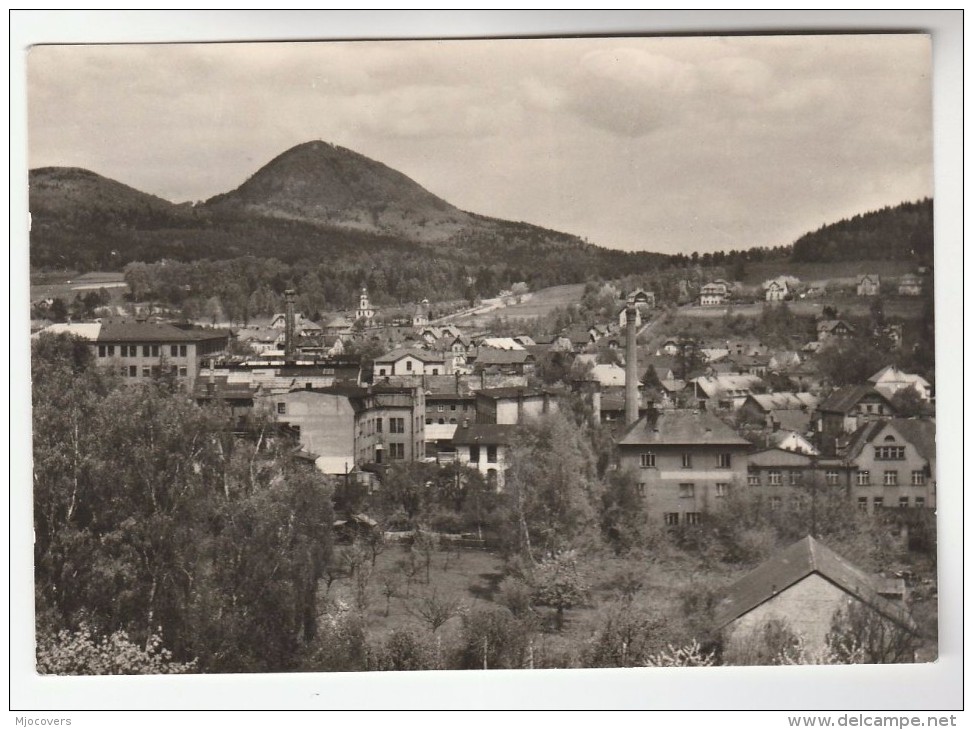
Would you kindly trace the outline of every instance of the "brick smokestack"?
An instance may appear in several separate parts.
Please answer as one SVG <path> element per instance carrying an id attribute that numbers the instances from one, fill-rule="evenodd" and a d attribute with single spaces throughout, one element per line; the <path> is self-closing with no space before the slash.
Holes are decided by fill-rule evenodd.
<path id="1" fill-rule="evenodd" d="M 290 289 L 285 291 L 286 310 L 285 319 L 285 359 L 290 360 L 294 359 L 295 343 L 295 298 L 296 294 L 294 290 Z"/>
<path id="2" fill-rule="evenodd" d="M 626 330 L 625 418 L 626 425 L 630 425 L 636 422 L 639 416 L 639 400 L 637 351 L 636 338 L 637 334 L 636 319 L 636 310 L 634 302 L 628 301 L 625 314 Z"/>

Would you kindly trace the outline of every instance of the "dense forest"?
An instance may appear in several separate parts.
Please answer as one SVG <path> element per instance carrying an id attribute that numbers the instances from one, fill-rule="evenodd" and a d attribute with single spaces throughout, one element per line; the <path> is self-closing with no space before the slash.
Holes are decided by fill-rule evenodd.
<path id="1" fill-rule="evenodd" d="M 927 265 L 932 263 L 933 251 L 933 200 L 927 198 L 917 202 L 909 202 L 856 216 L 820 228 L 799 238 L 792 246 L 791 260 L 797 262 L 820 262 L 862 260 L 913 260 Z"/>

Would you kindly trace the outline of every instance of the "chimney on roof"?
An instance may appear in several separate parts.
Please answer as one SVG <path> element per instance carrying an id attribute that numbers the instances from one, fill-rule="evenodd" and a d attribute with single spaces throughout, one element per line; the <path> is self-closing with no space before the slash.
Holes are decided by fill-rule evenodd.
<path id="1" fill-rule="evenodd" d="M 294 342 L 295 330 L 295 299 L 296 293 L 293 289 L 289 289 L 284 292 L 286 305 L 285 322 L 285 360 L 293 360 L 295 344 Z"/>
<path id="2" fill-rule="evenodd" d="M 637 335 L 636 328 L 636 317 L 637 311 L 633 301 L 628 301 L 625 312 L 626 322 L 625 391 L 625 425 L 631 425 L 638 420 L 639 403 L 637 350 L 636 339 Z"/>

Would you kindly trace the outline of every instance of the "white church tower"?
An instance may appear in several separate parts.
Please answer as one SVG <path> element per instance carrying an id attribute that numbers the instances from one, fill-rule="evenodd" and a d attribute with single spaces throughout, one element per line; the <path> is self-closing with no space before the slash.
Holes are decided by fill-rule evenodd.
<path id="1" fill-rule="evenodd" d="M 375 311 L 370 304 L 366 287 L 363 287 L 360 294 L 359 306 L 356 315 L 356 320 L 364 318 L 366 320 L 370 320 L 375 316 Z"/>

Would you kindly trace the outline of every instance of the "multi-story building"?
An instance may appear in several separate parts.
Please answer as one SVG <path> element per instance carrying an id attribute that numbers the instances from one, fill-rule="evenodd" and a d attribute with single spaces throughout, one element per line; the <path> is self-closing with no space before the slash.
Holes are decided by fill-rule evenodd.
<path id="1" fill-rule="evenodd" d="M 725 304 L 728 294 L 728 286 L 722 282 L 712 282 L 700 287 L 700 306 L 713 306 Z"/>
<path id="2" fill-rule="evenodd" d="M 935 508 L 936 491 L 935 468 L 936 459 L 935 444 L 935 424 L 932 420 L 893 418 L 885 421 L 872 421 L 863 425 L 851 435 L 843 452 L 843 457 L 853 470 L 852 479 L 852 497 L 859 510 L 871 512 L 881 508 Z"/>
<path id="3" fill-rule="evenodd" d="M 530 418 L 536 417 L 558 410 L 557 392 L 547 389 L 498 387 L 482 389 L 476 393 L 475 410 L 476 423 L 485 424 L 519 424 Z"/>
<path id="4" fill-rule="evenodd" d="M 381 383 L 350 393 L 351 404 L 355 411 L 354 428 L 354 447 L 356 464 L 376 463 L 383 464 L 404 460 L 413 461 L 425 458 L 425 395 L 421 386 L 395 386 Z"/>
<path id="5" fill-rule="evenodd" d="M 465 422 L 456 429 L 452 440 L 456 451 L 456 461 L 478 471 L 485 476 L 489 484 L 499 490 L 503 490 L 511 447 L 516 441 L 517 425 L 510 424 L 473 423 Z"/>
<path id="6" fill-rule="evenodd" d="M 413 376 L 450 374 L 452 370 L 453 357 L 447 357 L 441 352 L 436 352 L 411 348 L 399 348 L 375 359 L 373 365 L 373 378 L 375 382 L 384 377 L 391 376 Z"/>
<path id="7" fill-rule="evenodd" d="M 649 413 L 630 427 L 617 442 L 619 468 L 634 470 L 638 476 L 639 493 L 644 495 L 647 511 L 651 519 L 658 519 L 671 526 L 698 523 L 702 514 L 718 508 L 719 502 L 733 490 L 746 484 L 747 468 L 746 455 L 751 445 L 714 415 L 705 411 L 676 409 Z"/>
<path id="8" fill-rule="evenodd" d="M 820 435 L 820 447 L 823 453 L 834 454 L 836 439 L 853 432 L 866 422 L 886 419 L 895 415 L 895 410 L 888 398 L 871 385 L 848 385 L 836 390 L 818 404 L 816 414 L 816 429 Z"/>
<path id="9" fill-rule="evenodd" d="M 337 389 L 315 391 L 303 389 L 284 393 L 260 395 L 255 400 L 257 404 L 262 404 L 274 414 L 278 422 L 288 424 L 299 437 L 302 449 L 318 459 L 341 462 L 351 467 L 354 463 L 355 447 L 354 440 L 356 415 L 349 394 L 356 391 Z"/>
<path id="10" fill-rule="evenodd" d="M 169 373 L 191 388 L 199 374 L 203 360 L 224 353 L 228 345 L 229 333 L 224 329 L 182 328 L 168 323 L 135 320 L 131 321 L 104 321 L 90 346 L 97 363 L 113 368 L 131 383 Z"/>

